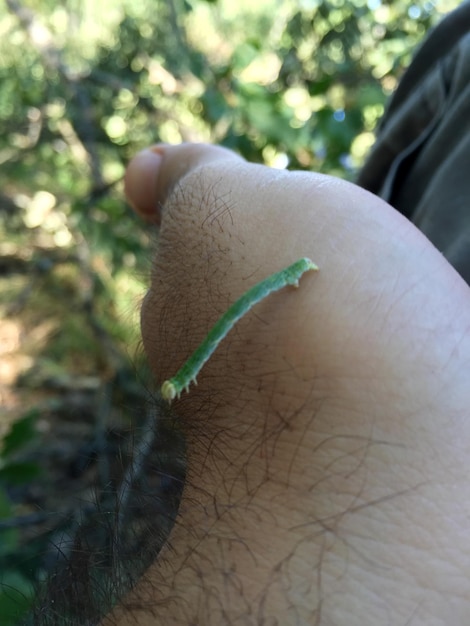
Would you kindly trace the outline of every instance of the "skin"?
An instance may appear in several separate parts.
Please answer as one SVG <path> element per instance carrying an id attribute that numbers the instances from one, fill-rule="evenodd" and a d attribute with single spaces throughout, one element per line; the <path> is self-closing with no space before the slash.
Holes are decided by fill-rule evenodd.
<path id="1" fill-rule="evenodd" d="M 123 626 L 259 624 L 343 626 L 384 625 L 465 625 L 470 623 L 470 384 L 470 289 L 428 240 L 386 203 L 351 184 L 316 174 L 280 171 L 248 163 L 223 148 L 205 145 L 157 146 L 136 156 L 127 169 L 126 190 L 129 201 L 140 214 L 160 229 L 150 288 L 142 306 L 142 339 L 158 385 L 172 376 L 231 302 L 257 281 L 302 256 L 312 257 L 321 269 L 303 276 L 301 289 L 275 293 L 252 309 L 225 339 L 198 377 L 198 385 L 171 405 L 187 437 L 188 475 L 178 519 L 163 551 L 131 593 L 102 624 Z"/>

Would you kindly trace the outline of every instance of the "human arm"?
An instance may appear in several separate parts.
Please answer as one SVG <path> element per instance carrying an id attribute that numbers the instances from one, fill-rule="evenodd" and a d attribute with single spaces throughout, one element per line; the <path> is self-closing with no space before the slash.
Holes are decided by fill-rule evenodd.
<path id="1" fill-rule="evenodd" d="M 283 172 L 250 164 L 218 147 L 186 146 L 162 148 L 157 177 L 140 180 L 137 160 L 129 169 L 128 192 L 135 205 L 160 224 L 159 242 L 150 289 L 142 309 L 143 341 L 158 384 L 173 374 L 227 307 L 253 283 L 300 256 L 313 257 L 322 271 L 307 278 L 293 299 L 280 292 L 265 300 L 243 318 L 206 365 L 194 389 L 173 406 L 188 440 L 188 476 L 177 522 L 161 555 L 107 624 L 254 624 L 267 623 L 294 624 L 466 624 L 470 614 L 470 481 L 469 365 L 470 361 L 470 297 L 468 287 L 426 239 L 415 228 L 379 199 L 348 183 L 316 174 Z M 149 200 L 147 207 L 138 201 L 135 182 Z"/>

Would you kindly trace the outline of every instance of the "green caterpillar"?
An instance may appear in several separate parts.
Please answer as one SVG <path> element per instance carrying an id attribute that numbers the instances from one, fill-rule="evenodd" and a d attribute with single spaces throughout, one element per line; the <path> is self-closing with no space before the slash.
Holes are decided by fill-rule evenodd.
<path id="1" fill-rule="evenodd" d="M 220 342 L 240 319 L 255 305 L 273 292 L 281 289 L 288 285 L 298 287 L 300 278 L 305 272 L 319 269 L 309 258 L 301 258 L 290 266 L 272 275 L 255 285 L 239 298 L 215 324 L 201 344 L 172 378 L 164 382 L 161 387 L 161 394 L 164 400 L 171 402 L 175 397 L 179 398 L 184 388 L 188 392 L 191 381 L 196 383 L 196 377 L 205 363 L 213 353 Z"/>

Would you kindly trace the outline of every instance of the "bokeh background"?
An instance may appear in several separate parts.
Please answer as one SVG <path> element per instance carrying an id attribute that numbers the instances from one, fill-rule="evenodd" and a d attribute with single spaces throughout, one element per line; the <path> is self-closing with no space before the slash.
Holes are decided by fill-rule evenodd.
<path id="1" fill-rule="evenodd" d="M 403 71 L 426 31 L 459 2 L 449 0 L 124 0 L 6 0 L 0 7 L 0 617 L 0 624 L 92 624 L 139 574 L 146 558 L 153 558 L 171 524 L 185 470 L 177 426 L 154 427 L 157 407 L 139 341 L 138 310 L 148 276 L 155 234 L 134 216 L 123 200 L 122 178 L 127 162 L 138 150 L 154 142 L 209 141 L 229 146 L 248 159 L 275 167 L 314 170 L 353 179 L 374 140 L 374 130 Z"/>

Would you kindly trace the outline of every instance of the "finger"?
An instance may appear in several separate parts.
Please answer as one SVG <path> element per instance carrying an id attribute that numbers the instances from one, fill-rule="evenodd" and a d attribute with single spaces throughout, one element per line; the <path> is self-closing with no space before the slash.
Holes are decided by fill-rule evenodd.
<path id="1" fill-rule="evenodd" d="M 177 183 L 188 174 L 199 167 L 215 162 L 220 163 L 227 160 L 242 161 L 240 157 L 233 152 L 222 147 L 205 144 L 184 144 L 176 146 L 157 144 L 137 154 L 128 165 L 125 177 L 125 191 L 128 201 L 137 213 L 146 220 L 160 224 L 161 220 L 161 208 L 168 195 Z"/>

